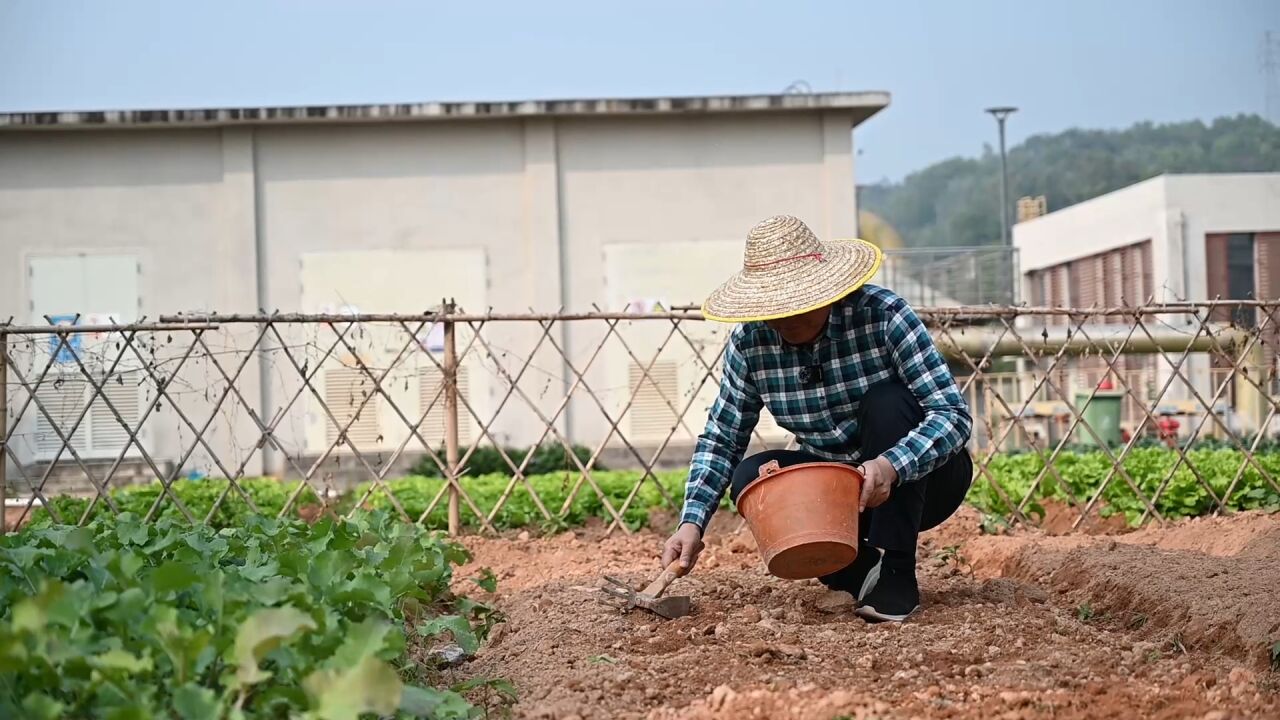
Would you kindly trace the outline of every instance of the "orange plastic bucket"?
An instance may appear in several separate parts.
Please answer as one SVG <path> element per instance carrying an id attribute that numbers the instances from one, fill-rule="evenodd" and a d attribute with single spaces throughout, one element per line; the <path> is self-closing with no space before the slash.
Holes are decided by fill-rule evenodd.
<path id="1" fill-rule="evenodd" d="M 758 477 L 746 486 L 738 495 L 737 508 L 746 520 L 769 572 L 774 576 L 786 579 L 808 579 L 830 574 L 852 563 L 856 556 L 858 545 L 858 508 L 862 479 L 861 473 L 851 466 L 835 463 L 810 463 L 781 468 L 775 460 L 760 467 Z"/>

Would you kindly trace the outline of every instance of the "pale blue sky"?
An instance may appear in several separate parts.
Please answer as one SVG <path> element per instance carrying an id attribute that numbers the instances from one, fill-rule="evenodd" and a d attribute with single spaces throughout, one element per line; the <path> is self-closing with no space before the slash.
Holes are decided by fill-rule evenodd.
<path id="1" fill-rule="evenodd" d="M 797 79 L 818 90 L 888 89 L 894 104 L 858 131 L 860 182 L 899 176 L 951 155 L 979 153 L 994 137 L 994 123 L 980 111 L 990 104 L 1014 104 L 1024 109 L 1010 121 L 1011 139 L 1072 127 L 1121 127 L 1143 119 L 1165 121 L 1264 111 L 1264 78 L 1260 63 L 1263 30 L 1280 31 L 1280 0 L 967 0 L 847 2 L 786 1 L 478 2 L 195 0 L 0 0 L 0 111 L 234 106 L 778 92 Z"/>

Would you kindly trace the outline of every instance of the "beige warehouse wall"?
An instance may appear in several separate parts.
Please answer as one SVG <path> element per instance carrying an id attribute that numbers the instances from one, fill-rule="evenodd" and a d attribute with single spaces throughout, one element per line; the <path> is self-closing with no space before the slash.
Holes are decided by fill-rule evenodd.
<path id="1" fill-rule="evenodd" d="M 685 243 L 714 243 L 727 248 L 742 242 L 751 226 L 770 214 L 795 214 L 822 236 L 848 236 L 853 233 L 854 204 L 850 122 L 814 114 L 794 116 L 693 116 L 677 118 L 566 120 L 558 124 L 564 240 L 572 270 L 567 278 L 567 305 L 577 308 L 611 304 L 604 282 L 606 246 L 654 244 L 669 248 Z M 586 397 L 573 400 L 574 434 L 584 442 L 597 443 L 608 431 L 608 423 L 594 403 Z M 628 390 L 616 366 L 626 356 L 615 347 L 607 361 L 598 362 L 586 377 L 592 388 L 604 388 L 623 403 Z M 602 325 L 574 325 L 569 344 L 575 357 L 585 357 L 605 334 Z M 651 285 L 663 288 L 670 303 L 698 302 L 705 283 L 691 284 L 683 294 L 655 276 Z M 726 253 L 707 270 L 726 277 L 741 265 L 741 250 Z M 629 277 L 631 284 L 645 284 L 644 277 Z M 646 272 L 663 274 L 661 267 Z"/>
<path id="2" fill-rule="evenodd" d="M 336 125 L 170 131 L 7 133 L 0 135 L 0 254 L 0 315 L 24 318 L 23 259 L 32 252 L 136 252 L 142 264 L 142 312 L 151 316 L 187 310 L 252 311 L 258 308 L 256 241 L 263 243 L 266 309 L 302 310 L 302 257 L 316 253 L 412 254 L 466 248 L 481 251 L 485 304 L 504 312 L 613 305 L 605 281 L 605 246 L 700 243 L 731 247 L 764 215 L 796 213 L 826 237 L 849 236 L 854 226 L 851 119 L 842 112 L 824 113 L 439 122 L 342 126 Z M 506 402 L 493 436 L 500 442 L 525 445 L 542 438 L 543 417 L 553 417 L 574 378 L 546 341 L 509 399 L 503 373 L 518 374 L 543 328 L 526 324 L 492 324 L 484 329 L 494 357 L 474 346 L 472 359 L 481 360 L 487 413 Z M 204 448 L 196 447 L 192 465 L 219 475 L 253 452 L 255 433 L 246 411 L 225 404 L 211 437 L 215 453 L 234 459 L 227 468 L 217 468 Z M 416 283 L 393 279 L 386 307 L 359 307 L 363 311 L 415 312 L 435 307 L 448 283 L 433 283 L 429 270 Z M 220 394 L 220 372 L 205 359 L 183 370 L 187 387 L 211 386 L 209 398 L 186 398 L 192 420 L 201 425 Z M 601 323 L 581 323 L 551 332 L 580 369 L 604 329 Z M 300 382 L 282 351 L 272 349 L 269 418 L 292 397 Z M 193 433 L 171 416 L 159 416 L 156 454 L 175 459 L 193 444 Z M 593 444 L 608 427 L 580 388 L 573 406 L 575 439 Z M 278 429 L 285 443 L 300 449 L 311 421 L 305 402 L 294 407 Z M 255 339 L 251 326 L 222 331 L 212 350 L 232 355 L 248 351 Z M 627 276 L 637 286 L 651 283 L 677 302 L 696 301 L 706 288 L 674 288 L 658 269 L 652 278 Z M 250 405 L 260 399 L 257 362 L 247 365 L 237 385 Z M 606 389 L 619 376 L 600 360 L 586 378 L 594 389 Z M 730 273 L 741 257 L 736 251 L 707 266 L 707 277 Z M 328 328 L 312 328 L 310 341 L 333 337 Z M 389 280 L 362 268 L 371 285 Z"/>
<path id="3" fill-rule="evenodd" d="M 525 261 L 538 239 L 525 233 L 524 127 L 520 122 L 465 123 L 261 129 L 257 135 L 260 214 L 266 253 L 269 306 L 292 310 L 301 306 L 302 290 L 299 261 L 304 255 L 340 251 L 354 255 L 364 251 L 389 263 L 399 253 L 468 248 L 482 251 L 481 281 L 489 286 L 472 295 L 502 309 L 531 305 L 534 291 Z M 424 269 L 412 282 L 375 271 L 378 263 L 353 265 L 353 271 L 366 276 L 343 283 L 395 284 L 378 290 L 376 307 L 360 302 L 360 312 L 419 312 L 432 309 L 457 292 L 447 264 Z M 304 447 L 302 428 L 321 422 L 309 397 L 307 422 L 290 424 L 282 434 L 288 447 Z M 490 328 L 486 337 L 503 347 L 515 344 L 527 329 L 509 326 Z M 486 396 L 476 409 L 484 415 L 495 404 L 488 399 L 502 388 L 494 383 L 476 383 Z M 297 382 L 287 377 L 273 388 L 273 405 L 289 397 Z M 490 363 L 477 365 L 496 380 L 498 371 Z M 310 330 L 330 340 L 334 334 L 324 327 Z M 308 293 L 325 293 L 327 288 L 307 288 Z M 463 307 L 471 312 L 483 312 L 487 307 Z M 556 277 L 537 279 L 555 285 Z"/>
<path id="4" fill-rule="evenodd" d="M 252 219 L 252 157 L 248 131 L 209 130 L 0 134 L 0 315 L 20 323 L 44 321 L 30 316 L 27 268 L 32 256 L 95 254 L 136 257 L 140 270 L 136 275 L 139 316 L 192 310 L 249 311 L 255 308 Z M 217 374 L 207 360 L 193 359 L 184 364 L 169 389 L 197 425 L 214 411 L 204 392 Z M 148 447 L 156 451 L 157 461 L 175 458 L 193 443 L 193 434 L 168 406 L 154 413 L 143 430 Z M 246 438 L 251 432 L 246 414 L 226 408 L 226 426 L 208 437 L 217 451 L 231 457 L 237 437 Z M 47 361 L 47 354 L 15 348 L 15 354 L 39 368 Z M 256 391 L 256 368 L 247 368 L 239 383 L 251 398 Z M 136 358 L 128 354 L 124 365 L 141 377 Z M 177 362 L 161 365 L 157 373 L 168 379 Z M 35 425 L 35 407 L 24 416 L 27 430 Z M 114 283 L 111 277 L 86 278 L 89 283 Z M 191 336 L 177 333 L 175 343 L 181 346 Z M 218 471 L 198 458 L 192 464 Z"/>
<path id="5" fill-rule="evenodd" d="M 252 235 L 246 236 L 241 222 L 247 198 L 230 179 L 246 168 L 239 156 L 224 156 L 223 133 L 218 130 L 0 134 L 0 249 L 7 261 L 0 264 L 0 315 L 27 319 L 22 275 L 26 257 L 32 254 L 133 250 L 143 261 L 142 312 L 151 314 L 188 309 L 244 310 L 253 308 Z M 247 276 L 235 259 L 246 258 Z"/>

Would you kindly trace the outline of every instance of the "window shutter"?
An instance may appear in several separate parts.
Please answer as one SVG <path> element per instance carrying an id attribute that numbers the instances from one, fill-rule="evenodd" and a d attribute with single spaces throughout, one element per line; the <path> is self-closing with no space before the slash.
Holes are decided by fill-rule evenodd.
<path id="1" fill-rule="evenodd" d="M 1051 307 L 1067 307 L 1069 304 L 1069 267 L 1066 262 L 1049 269 L 1049 295 L 1047 305 Z M 1055 316 L 1050 320 L 1050 324 L 1064 324 L 1068 322 L 1066 316 Z"/>
<path id="2" fill-rule="evenodd" d="M 1227 257 L 1227 248 L 1228 234 L 1211 234 L 1206 236 L 1206 262 L 1207 294 L 1209 300 L 1224 299 L 1229 298 L 1229 277 Z M 1231 312 L 1229 308 L 1216 308 L 1211 315 L 1213 320 L 1224 322 L 1231 320 Z"/>
<path id="3" fill-rule="evenodd" d="M 36 444 L 38 453 L 45 457 L 52 457 L 63 445 L 55 428 L 65 434 L 69 432 L 82 411 L 87 400 L 88 382 L 77 373 L 68 373 L 64 378 L 51 370 L 44 380 L 36 389 L 36 395 L 45 412 L 37 411 L 36 431 L 37 437 Z M 88 448 L 89 435 L 88 422 L 82 422 L 71 440 L 71 446 L 82 455 Z M 62 449 L 62 458 L 70 458 L 69 450 Z"/>
<path id="4" fill-rule="evenodd" d="M 381 397 L 375 390 L 373 382 L 359 369 L 342 367 L 325 370 L 325 402 L 338 424 L 326 422 L 326 439 L 332 444 L 338 437 L 338 428 L 352 422 L 347 431 L 347 439 L 358 449 L 363 450 L 378 447 L 382 442 L 379 420 Z M 371 394 L 372 398 L 361 408 L 364 398 Z"/>
<path id="5" fill-rule="evenodd" d="M 634 439 L 663 440 L 677 423 L 677 414 L 668 403 L 679 407 L 680 398 L 678 388 L 678 369 L 675 361 L 654 362 L 646 378 L 643 372 L 643 367 L 633 362 L 629 367 L 629 390 L 634 393 L 634 399 L 628 412 L 630 433 Z"/>
<path id="6" fill-rule="evenodd" d="M 1280 233 L 1260 233 L 1255 235 L 1255 245 L 1257 276 L 1256 283 L 1259 299 L 1268 300 L 1280 300 Z M 1261 339 L 1268 367 L 1272 365 L 1273 359 L 1280 355 L 1280 312 L 1274 312 Z M 1261 316 L 1265 311 L 1260 309 L 1258 318 L 1259 324 L 1267 319 Z M 1276 368 L 1271 367 L 1272 378 L 1276 378 Z"/>
<path id="7" fill-rule="evenodd" d="M 442 388 L 444 377 L 442 369 L 433 365 L 419 369 L 419 413 L 429 410 L 419 426 L 419 432 L 429 445 L 435 446 L 444 445 L 445 439 L 446 396 Z M 471 415 L 463 403 L 458 403 L 458 436 L 460 445 L 470 444 L 472 437 Z M 458 368 L 457 379 L 457 387 L 460 397 L 471 400 L 468 368 L 464 365 Z"/>
<path id="8" fill-rule="evenodd" d="M 1259 233 L 1255 235 L 1255 246 L 1257 275 L 1256 286 L 1259 299 L 1273 300 L 1280 299 L 1280 232 L 1273 233 Z"/>
<path id="9" fill-rule="evenodd" d="M 131 377 L 125 377 L 121 383 L 111 377 L 103 386 L 101 395 L 95 398 L 89 416 L 91 424 L 90 443 L 95 455 L 115 455 L 130 442 L 129 431 L 139 432 L 137 424 L 141 415 L 140 388 L 136 380 Z M 127 426 L 125 427 L 112 411 L 112 406 Z"/>
<path id="10" fill-rule="evenodd" d="M 1083 258 L 1071 262 L 1071 276 L 1072 280 L 1069 290 L 1071 297 L 1071 305 L 1075 307 L 1087 307 L 1093 304 L 1095 300 L 1094 285 L 1096 279 L 1092 258 Z"/>
<path id="11" fill-rule="evenodd" d="M 1139 263 L 1141 270 L 1142 283 L 1141 292 L 1141 302 L 1145 303 L 1148 299 L 1152 299 L 1155 293 L 1151 241 L 1147 240 L 1139 244 Z"/>

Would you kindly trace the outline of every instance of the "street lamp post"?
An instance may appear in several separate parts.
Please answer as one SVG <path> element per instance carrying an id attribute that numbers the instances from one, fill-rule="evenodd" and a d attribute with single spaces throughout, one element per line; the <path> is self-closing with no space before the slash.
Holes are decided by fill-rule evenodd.
<path id="1" fill-rule="evenodd" d="M 1000 215 L 1002 244 L 1006 247 L 1011 247 L 1011 239 L 1009 231 L 1009 222 L 1008 183 L 1005 132 L 1005 126 L 1007 117 L 1018 110 L 1014 107 L 992 107 L 984 110 L 995 118 L 998 123 L 1001 164 L 1001 210 Z"/>

